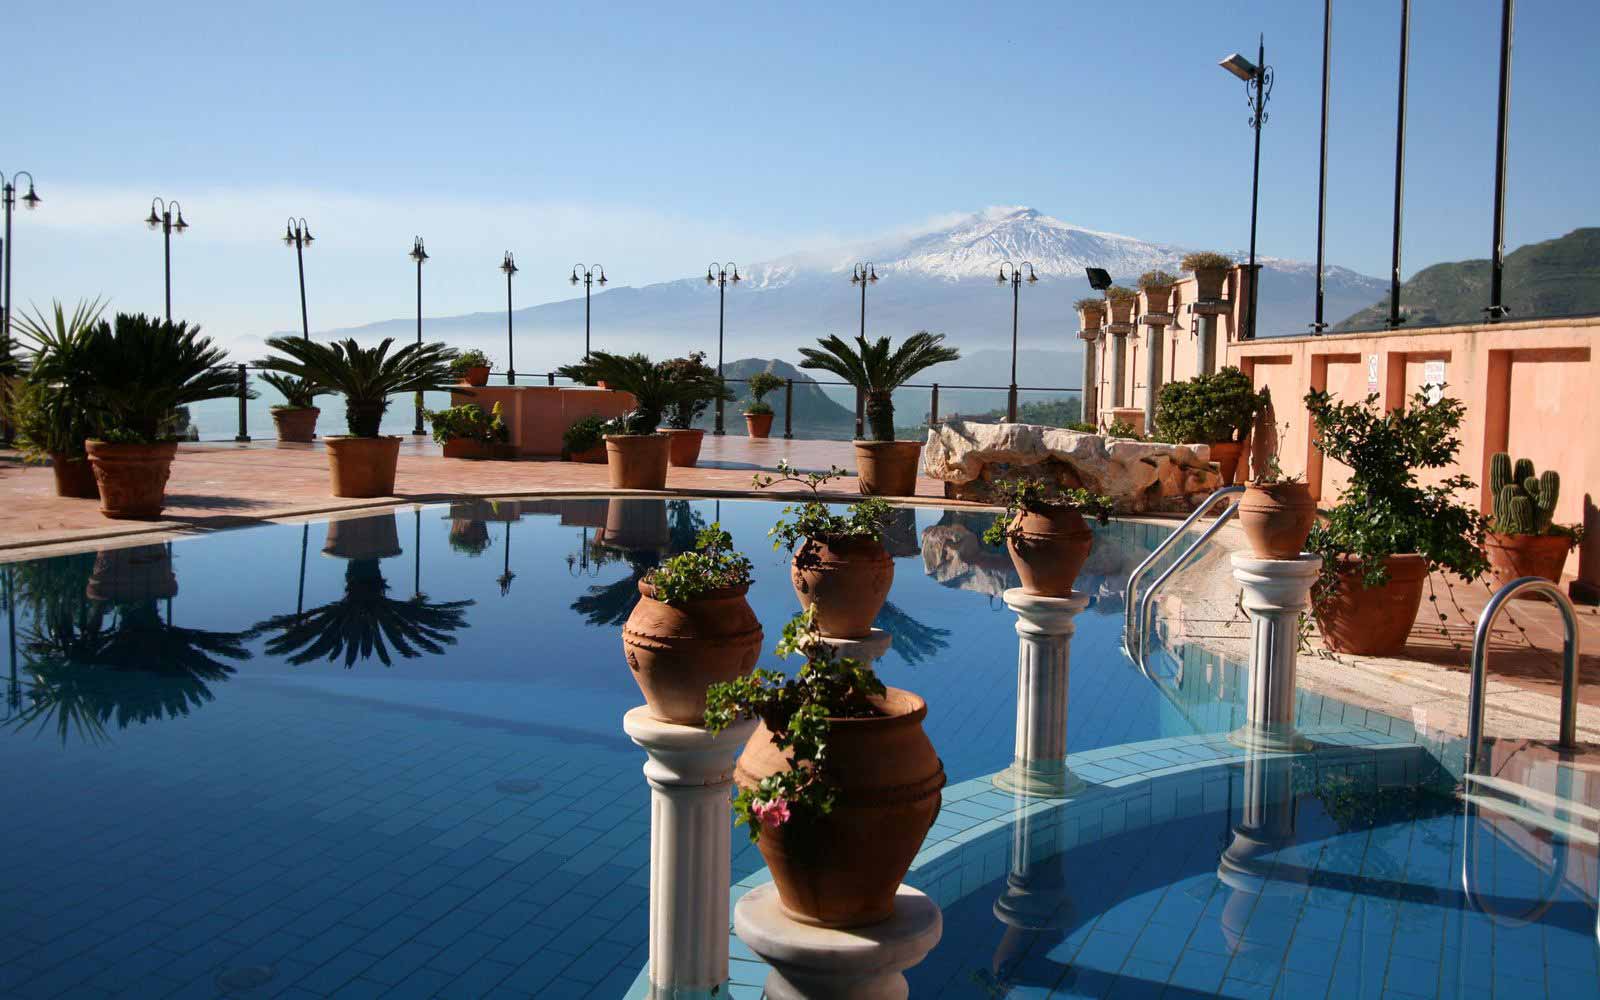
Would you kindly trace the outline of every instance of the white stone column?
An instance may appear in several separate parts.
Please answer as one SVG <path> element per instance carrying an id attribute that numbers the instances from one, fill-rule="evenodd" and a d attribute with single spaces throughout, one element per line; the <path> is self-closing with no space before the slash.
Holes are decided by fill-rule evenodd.
<path id="1" fill-rule="evenodd" d="M 1125 406 L 1126 380 L 1126 345 L 1128 329 L 1127 324 L 1118 324 L 1120 329 L 1110 329 L 1113 337 L 1111 369 L 1112 396 L 1111 405 L 1113 409 Z"/>
<path id="2" fill-rule="evenodd" d="M 870 666 L 892 647 L 892 635 L 885 630 L 873 627 L 867 636 L 854 639 L 823 637 L 822 641 L 831 647 L 836 657 L 856 659 Z"/>
<path id="3" fill-rule="evenodd" d="M 741 940 L 772 967 L 764 988 L 766 1000 L 906 1000 L 910 991 L 902 971 L 919 963 L 938 942 L 942 934 L 942 915 L 937 905 L 922 892 L 902 884 L 897 893 L 892 918 L 866 927 L 832 929 L 799 923 L 784 913 L 774 885 L 769 883 L 745 893 L 735 908 L 734 928 Z"/>
<path id="4" fill-rule="evenodd" d="M 1198 373 L 1203 374 L 1213 374 L 1216 369 L 1216 333 L 1218 322 L 1217 315 L 1208 313 L 1200 315 L 1197 349 Z"/>
<path id="5" fill-rule="evenodd" d="M 1145 434 L 1150 434 L 1154 431 L 1157 400 L 1163 381 L 1163 370 L 1165 347 L 1165 327 L 1172 317 L 1166 314 L 1149 314 L 1143 319 L 1150 332 L 1146 354 L 1146 397 L 1144 403 Z"/>
<path id="6" fill-rule="evenodd" d="M 1098 339 L 1098 332 L 1087 329 L 1078 335 L 1084 344 L 1080 384 L 1082 389 L 1082 422 L 1094 425 L 1098 425 L 1098 377 L 1095 351 Z"/>
<path id="7" fill-rule="evenodd" d="M 1019 636 L 1014 762 L 993 779 L 997 786 L 1023 795 L 1039 797 L 1064 797 L 1082 789 L 1082 782 L 1069 772 L 1066 762 L 1070 647 L 1076 616 L 1088 606 L 1088 595 L 1075 591 L 1067 599 L 1031 595 L 1016 587 L 1005 592 L 1002 600 L 1019 616 L 1015 628 Z"/>
<path id="8" fill-rule="evenodd" d="M 644 705 L 624 715 L 625 733 L 650 755 L 643 769 L 652 791 L 649 926 L 649 976 L 652 999 L 709 1000 L 727 996 L 729 903 L 731 872 L 730 793 L 734 761 L 757 723 L 746 719 L 714 735 L 701 728 L 656 720 Z"/>
<path id="9" fill-rule="evenodd" d="M 1297 652 L 1299 637 L 1299 615 L 1308 607 L 1310 590 L 1321 567 L 1321 558 L 1308 552 L 1293 560 L 1259 560 L 1245 551 L 1232 554 L 1233 576 L 1242 586 L 1242 604 L 1251 622 L 1246 724 L 1229 735 L 1229 741 L 1246 749 L 1267 752 L 1299 752 L 1309 748 L 1309 742 L 1295 730 Z"/>

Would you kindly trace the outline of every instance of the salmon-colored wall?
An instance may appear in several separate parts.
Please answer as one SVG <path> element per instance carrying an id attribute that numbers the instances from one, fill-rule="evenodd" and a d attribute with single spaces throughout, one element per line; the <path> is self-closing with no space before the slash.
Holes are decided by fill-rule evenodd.
<path id="1" fill-rule="evenodd" d="M 452 405 L 474 403 L 489 411 L 498 402 L 502 407 L 502 416 L 510 432 L 511 443 L 521 457 L 559 457 L 562 447 L 562 437 L 567 428 L 584 417 L 594 415 L 608 420 L 633 408 L 634 398 L 627 392 L 577 386 L 486 386 L 473 389 L 470 396 L 461 392 L 452 393 Z"/>

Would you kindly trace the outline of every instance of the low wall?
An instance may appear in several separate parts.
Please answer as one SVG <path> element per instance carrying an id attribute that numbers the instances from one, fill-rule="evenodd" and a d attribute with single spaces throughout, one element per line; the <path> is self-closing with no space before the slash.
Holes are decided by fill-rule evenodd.
<path id="1" fill-rule="evenodd" d="M 619 391 L 579 386 L 535 386 L 489 386 L 473 388 L 470 395 L 465 392 L 451 392 L 452 405 L 475 403 L 487 411 L 497 403 L 501 405 L 503 418 L 510 432 L 510 442 L 519 457 L 560 457 L 563 433 L 575 422 L 590 415 L 608 419 L 629 411 L 635 403 L 631 394 Z"/>

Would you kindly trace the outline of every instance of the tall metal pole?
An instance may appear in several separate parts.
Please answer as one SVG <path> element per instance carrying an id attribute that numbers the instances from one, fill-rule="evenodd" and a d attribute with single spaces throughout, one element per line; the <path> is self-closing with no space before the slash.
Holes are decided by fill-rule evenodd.
<path id="1" fill-rule="evenodd" d="M 1328 125 L 1330 78 L 1331 0 L 1324 0 L 1322 88 L 1319 165 L 1315 316 L 1312 326 L 1313 334 L 1320 335 L 1327 326 L 1324 317 L 1325 276 L 1324 271 Z"/>
<path id="2" fill-rule="evenodd" d="M 1391 283 L 1388 324 L 1391 329 L 1400 325 L 1401 253 L 1404 178 L 1404 160 L 1407 102 L 1407 78 L 1409 55 L 1409 28 L 1410 0 L 1401 0 L 1400 57 L 1398 81 L 1396 145 L 1392 248 Z"/>
<path id="3" fill-rule="evenodd" d="M 4 302 L 0 304 L 3 309 L 3 319 L 4 361 L 9 362 L 12 356 L 11 325 L 12 304 L 11 289 L 11 259 L 13 255 L 12 224 L 12 214 L 15 197 L 14 184 L 0 177 L 0 202 L 3 202 L 4 216 L 4 239 L 0 246 L 0 254 L 4 259 Z M 10 436 L 10 426 L 8 421 L 6 430 L 8 443 Z"/>
<path id="4" fill-rule="evenodd" d="M 172 318 L 171 295 L 171 260 L 170 253 L 172 226 L 171 212 L 169 208 L 164 210 L 162 220 L 164 244 L 164 275 L 165 297 L 165 319 L 170 323 Z"/>
<path id="5" fill-rule="evenodd" d="M 589 355 L 591 351 L 590 318 L 591 284 L 590 276 L 586 273 L 584 278 L 585 294 L 585 358 Z"/>
<path id="6" fill-rule="evenodd" d="M 877 282 L 878 278 L 875 272 L 875 265 L 871 262 L 856 263 L 852 269 L 851 284 L 859 284 L 861 289 L 860 316 L 860 340 L 865 343 L 866 288 L 868 284 Z M 854 435 L 857 440 L 863 437 L 864 410 L 864 394 L 858 386 L 856 394 L 855 421 Z"/>
<path id="7" fill-rule="evenodd" d="M 1503 301 L 1503 286 L 1505 243 L 1505 188 L 1507 175 L 1509 110 L 1514 19 L 1514 0 L 1503 0 L 1502 13 L 1494 203 L 1491 291 L 1491 301 L 1486 310 L 1490 322 L 1496 322 L 1509 312 Z"/>
<path id="8" fill-rule="evenodd" d="M 144 221 L 153 230 L 160 228 L 163 234 L 164 252 L 164 295 L 166 320 L 170 323 L 172 319 L 171 292 L 171 237 L 175 230 L 181 236 L 189 226 L 183 218 L 180 205 L 176 200 L 168 201 L 158 196 L 152 200 L 150 215 Z M 159 214 L 155 207 L 160 204 Z"/>
<path id="9" fill-rule="evenodd" d="M 505 253 L 500 269 L 506 274 L 507 290 L 507 385 L 516 385 L 516 375 L 514 363 L 513 301 L 512 278 L 518 270 L 515 264 L 513 254 L 508 249 Z"/>
<path id="10" fill-rule="evenodd" d="M 719 273 L 718 278 L 719 310 L 718 333 L 718 369 L 719 381 L 723 378 L 724 358 L 726 276 Z M 724 401 L 720 394 L 716 400 L 715 425 L 715 434 L 719 436 L 724 435 Z"/>
<path id="11" fill-rule="evenodd" d="M 414 247 L 409 255 L 416 263 L 416 344 L 420 347 L 422 343 L 422 265 L 428 258 L 422 238 L 419 236 L 414 238 Z M 419 391 L 414 397 L 415 417 L 413 435 L 420 436 L 424 434 L 423 420 L 424 410 L 424 394 Z"/>
<path id="12" fill-rule="evenodd" d="M 1264 35 L 1258 38 L 1258 59 L 1256 64 L 1254 129 L 1255 133 L 1252 185 L 1250 236 L 1248 269 L 1249 275 L 1249 291 L 1245 339 L 1253 340 L 1256 336 L 1256 327 L 1258 288 L 1258 274 L 1256 260 L 1261 134 L 1264 119 L 1264 104 L 1266 99 L 1268 72 L 1264 57 Z"/>
<path id="13" fill-rule="evenodd" d="M 303 238 L 302 234 L 297 234 L 295 241 L 302 313 L 303 339 L 309 340 L 309 328 L 305 279 L 303 259 Z"/>

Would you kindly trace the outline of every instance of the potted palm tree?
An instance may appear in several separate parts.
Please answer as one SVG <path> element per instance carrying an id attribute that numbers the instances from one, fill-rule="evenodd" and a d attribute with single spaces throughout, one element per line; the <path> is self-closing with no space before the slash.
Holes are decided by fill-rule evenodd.
<path id="1" fill-rule="evenodd" d="M 743 412 L 746 422 L 748 436 L 755 439 L 764 439 L 769 437 L 775 414 L 772 406 L 765 401 L 765 396 L 781 387 L 785 384 L 783 379 L 770 371 L 763 370 L 754 373 L 745 381 L 751 397 Z"/>
<path id="2" fill-rule="evenodd" d="M 665 487 L 670 454 L 670 438 L 658 430 L 667 410 L 697 390 L 641 354 L 623 355 L 594 350 L 581 363 L 561 367 L 556 374 L 587 385 L 603 384 L 609 389 L 629 392 L 634 398 L 634 409 L 612 420 L 605 438 L 610 484 L 615 488 L 660 490 Z"/>
<path id="3" fill-rule="evenodd" d="M 164 505 L 165 488 L 176 452 L 175 417 L 180 408 L 202 401 L 233 396 L 240 390 L 236 370 L 223 367 L 227 354 L 187 323 L 158 320 L 142 315 L 118 314 L 113 323 L 98 322 L 87 340 L 85 376 L 92 410 L 97 411 L 99 437 L 85 443 L 99 485 L 102 513 L 113 519 L 158 517 Z"/>
<path id="4" fill-rule="evenodd" d="M 1210 251 L 1188 253 L 1181 260 L 1180 265 L 1183 270 L 1191 272 L 1195 276 L 1197 287 L 1196 298 L 1200 300 L 1218 300 L 1222 298 L 1222 290 L 1228 274 L 1233 265 L 1232 259 L 1223 254 Z"/>
<path id="5" fill-rule="evenodd" d="M 450 364 L 450 373 L 458 381 L 472 387 L 482 387 L 486 385 L 491 371 L 490 360 L 484 352 L 474 347 L 458 353 Z"/>
<path id="6" fill-rule="evenodd" d="M 333 496 L 360 498 L 392 495 L 401 437 L 380 435 L 381 420 L 392 395 L 433 391 L 462 391 L 453 385 L 448 367 L 456 352 L 440 343 L 408 344 L 391 354 L 392 338 L 386 338 L 375 348 L 362 348 L 353 338 L 324 344 L 302 338 L 281 336 L 268 339 L 268 347 L 280 354 L 261 361 L 261 366 L 319 385 L 345 396 L 348 436 L 326 436 Z"/>
<path id="7" fill-rule="evenodd" d="M 1560 492 L 1560 475 L 1553 469 L 1536 476 L 1534 463 L 1528 459 L 1518 459 L 1514 464 L 1509 453 L 1492 454 L 1490 466 L 1490 488 L 1493 507 L 1486 542 L 1486 553 L 1494 586 L 1498 588 L 1520 577 L 1537 576 L 1558 583 L 1569 552 L 1582 541 L 1583 526 L 1555 524 L 1553 519 Z"/>
<path id="8" fill-rule="evenodd" d="M 684 392 L 666 411 L 664 432 L 669 438 L 669 465 L 676 467 L 694 467 L 697 463 L 706 430 L 693 425 L 716 399 L 730 400 L 734 398 L 725 386 L 715 370 L 705 363 L 705 352 L 693 352 L 687 356 L 662 362 L 661 366 L 668 376 L 682 384 Z"/>
<path id="9" fill-rule="evenodd" d="M 24 377 L 11 381 L 5 399 L 7 420 L 16 431 L 17 443 L 29 461 L 50 461 L 58 496 L 98 500 L 98 487 L 86 451 L 86 439 L 99 436 L 88 380 L 90 342 L 104 307 L 99 300 L 79 302 L 69 317 L 59 301 L 53 303 L 53 315 L 19 313 L 13 321 L 25 339 L 31 342 L 30 356 L 23 360 Z"/>
<path id="10" fill-rule="evenodd" d="M 854 348 L 834 334 L 819 340 L 820 349 L 803 347 L 801 367 L 832 372 L 854 386 L 864 397 L 869 440 L 854 442 L 861 492 L 868 495 L 891 496 L 914 496 L 922 443 L 917 441 L 895 441 L 893 391 L 927 368 L 960 358 L 957 348 L 943 346 L 944 335 L 921 331 L 911 336 L 892 353 L 887 336 L 871 343 L 859 335 Z"/>
<path id="11" fill-rule="evenodd" d="M 284 397 L 285 402 L 270 407 L 279 442 L 307 443 L 315 439 L 315 427 L 321 411 L 315 404 L 315 396 L 329 394 L 330 390 L 314 383 L 279 372 L 266 372 L 261 377 L 262 381 L 276 390 Z"/>

